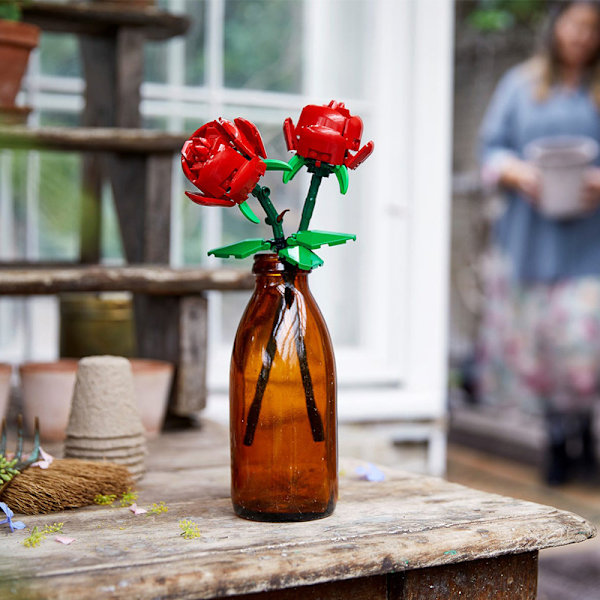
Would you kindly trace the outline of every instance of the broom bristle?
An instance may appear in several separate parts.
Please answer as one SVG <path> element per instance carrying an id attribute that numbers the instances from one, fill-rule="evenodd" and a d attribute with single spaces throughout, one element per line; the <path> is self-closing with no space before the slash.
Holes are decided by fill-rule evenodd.
<path id="1" fill-rule="evenodd" d="M 30 515 L 43 514 L 91 505 L 98 494 L 106 495 L 111 494 L 120 495 L 127 491 L 133 484 L 132 476 L 125 466 L 104 462 L 87 461 L 76 459 L 55 459 L 47 469 L 30 468 L 14 478 L 2 494 L 2 500 L 16 512 Z"/>

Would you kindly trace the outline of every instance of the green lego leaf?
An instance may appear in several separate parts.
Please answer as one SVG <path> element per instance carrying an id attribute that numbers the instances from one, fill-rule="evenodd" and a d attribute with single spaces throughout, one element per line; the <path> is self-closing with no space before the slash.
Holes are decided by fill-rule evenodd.
<path id="1" fill-rule="evenodd" d="M 287 162 L 276 159 L 265 159 L 263 161 L 266 165 L 266 170 L 271 171 L 276 170 L 288 172 L 292 170 L 292 168 Z"/>
<path id="2" fill-rule="evenodd" d="M 349 183 L 348 168 L 344 165 L 340 165 L 335 167 L 335 172 L 339 185 L 341 195 L 345 195 L 348 189 Z"/>
<path id="3" fill-rule="evenodd" d="M 287 183 L 293 179 L 293 178 L 298 172 L 305 164 L 305 160 L 300 156 L 296 154 L 290 160 L 288 164 L 290 167 L 290 171 L 285 172 L 283 175 L 283 182 Z"/>
<path id="4" fill-rule="evenodd" d="M 234 257 L 238 259 L 243 259 L 257 252 L 268 250 L 271 248 L 270 243 L 262 239 L 251 239 L 241 241 L 234 244 L 214 249 L 209 251 L 207 255 L 213 255 L 222 258 Z"/>
<path id="5" fill-rule="evenodd" d="M 256 224 L 260 224 L 260 220 L 255 214 L 247 203 L 247 200 L 238 205 L 240 210 L 245 217 L 250 221 Z"/>
<path id="6" fill-rule="evenodd" d="M 323 261 L 320 257 L 310 250 L 302 246 L 294 246 L 292 247 L 286 247 L 278 252 L 279 256 L 288 262 L 304 270 L 310 270 L 318 267 L 322 265 Z"/>
<path id="7" fill-rule="evenodd" d="M 350 240 L 355 241 L 357 236 L 353 234 L 319 231 L 300 231 L 292 235 L 288 243 L 291 245 L 299 245 L 309 249 L 317 249 L 324 245 L 333 246 L 343 244 Z"/>

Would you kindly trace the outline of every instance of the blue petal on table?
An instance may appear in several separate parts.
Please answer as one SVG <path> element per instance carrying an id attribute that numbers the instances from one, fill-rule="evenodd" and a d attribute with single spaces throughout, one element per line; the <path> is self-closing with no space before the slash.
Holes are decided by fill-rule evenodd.
<path id="1" fill-rule="evenodd" d="M 379 482 L 385 480 L 385 474 L 377 467 L 371 463 L 367 463 L 366 465 L 362 466 L 358 466 L 355 471 L 359 478 L 367 481 L 374 482 Z"/>
<path id="2" fill-rule="evenodd" d="M 19 521 L 12 521 L 12 518 L 14 515 L 13 511 L 8 507 L 6 503 L 0 501 L 0 508 L 4 513 L 7 519 L 0 521 L 0 525 L 3 524 L 8 524 L 12 533 L 16 529 L 23 529 L 27 526 L 23 522 Z"/>

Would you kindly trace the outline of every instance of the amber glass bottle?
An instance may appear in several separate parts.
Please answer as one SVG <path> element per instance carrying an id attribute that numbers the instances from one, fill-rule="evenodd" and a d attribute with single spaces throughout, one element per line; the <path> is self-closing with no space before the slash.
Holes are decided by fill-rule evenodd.
<path id="1" fill-rule="evenodd" d="M 255 257 L 253 272 L 256 277 L 256 287 L 239 325 L 233 348 L 230 377 L 230 421 L 232 476 L 232 499 L 235 512 L 245 518 L 267 521 L 300 521 L 325 517 L 333 512 L 337 498 L 337 447 L 336 384 L 335 365 L 331 341 L 324 319 L 308 287 L 307 277 L 309 273 L 284 263 L 274 254 L 260 254 Z"/>

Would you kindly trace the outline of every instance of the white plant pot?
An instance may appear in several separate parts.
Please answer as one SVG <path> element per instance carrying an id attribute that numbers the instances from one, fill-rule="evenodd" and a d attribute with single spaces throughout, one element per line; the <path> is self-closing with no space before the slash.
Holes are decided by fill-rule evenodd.
<path id="1" fill-rule="evenodd" d="M 12 367 L 8 364 L 0 364 L 0 422 L 6 415 L 10 393 Z"/>
<path id="2" fill-rule="evenodd" d="M 536 165 L 540 170 L 542 179 L 541 184 L 540 211 L 546 216 L 551 218 L 562 219 L 574 218 L 582 215 L 587 209 L 583 203 L 582 192 L 583 180 L 585 172 L 593 163 L 598 156 L 599 148 L 595 140 L 584 136 L 577 137 L 569 136 L 556 136 L 536 139 L 524 148 L 525 157 Z"/>

